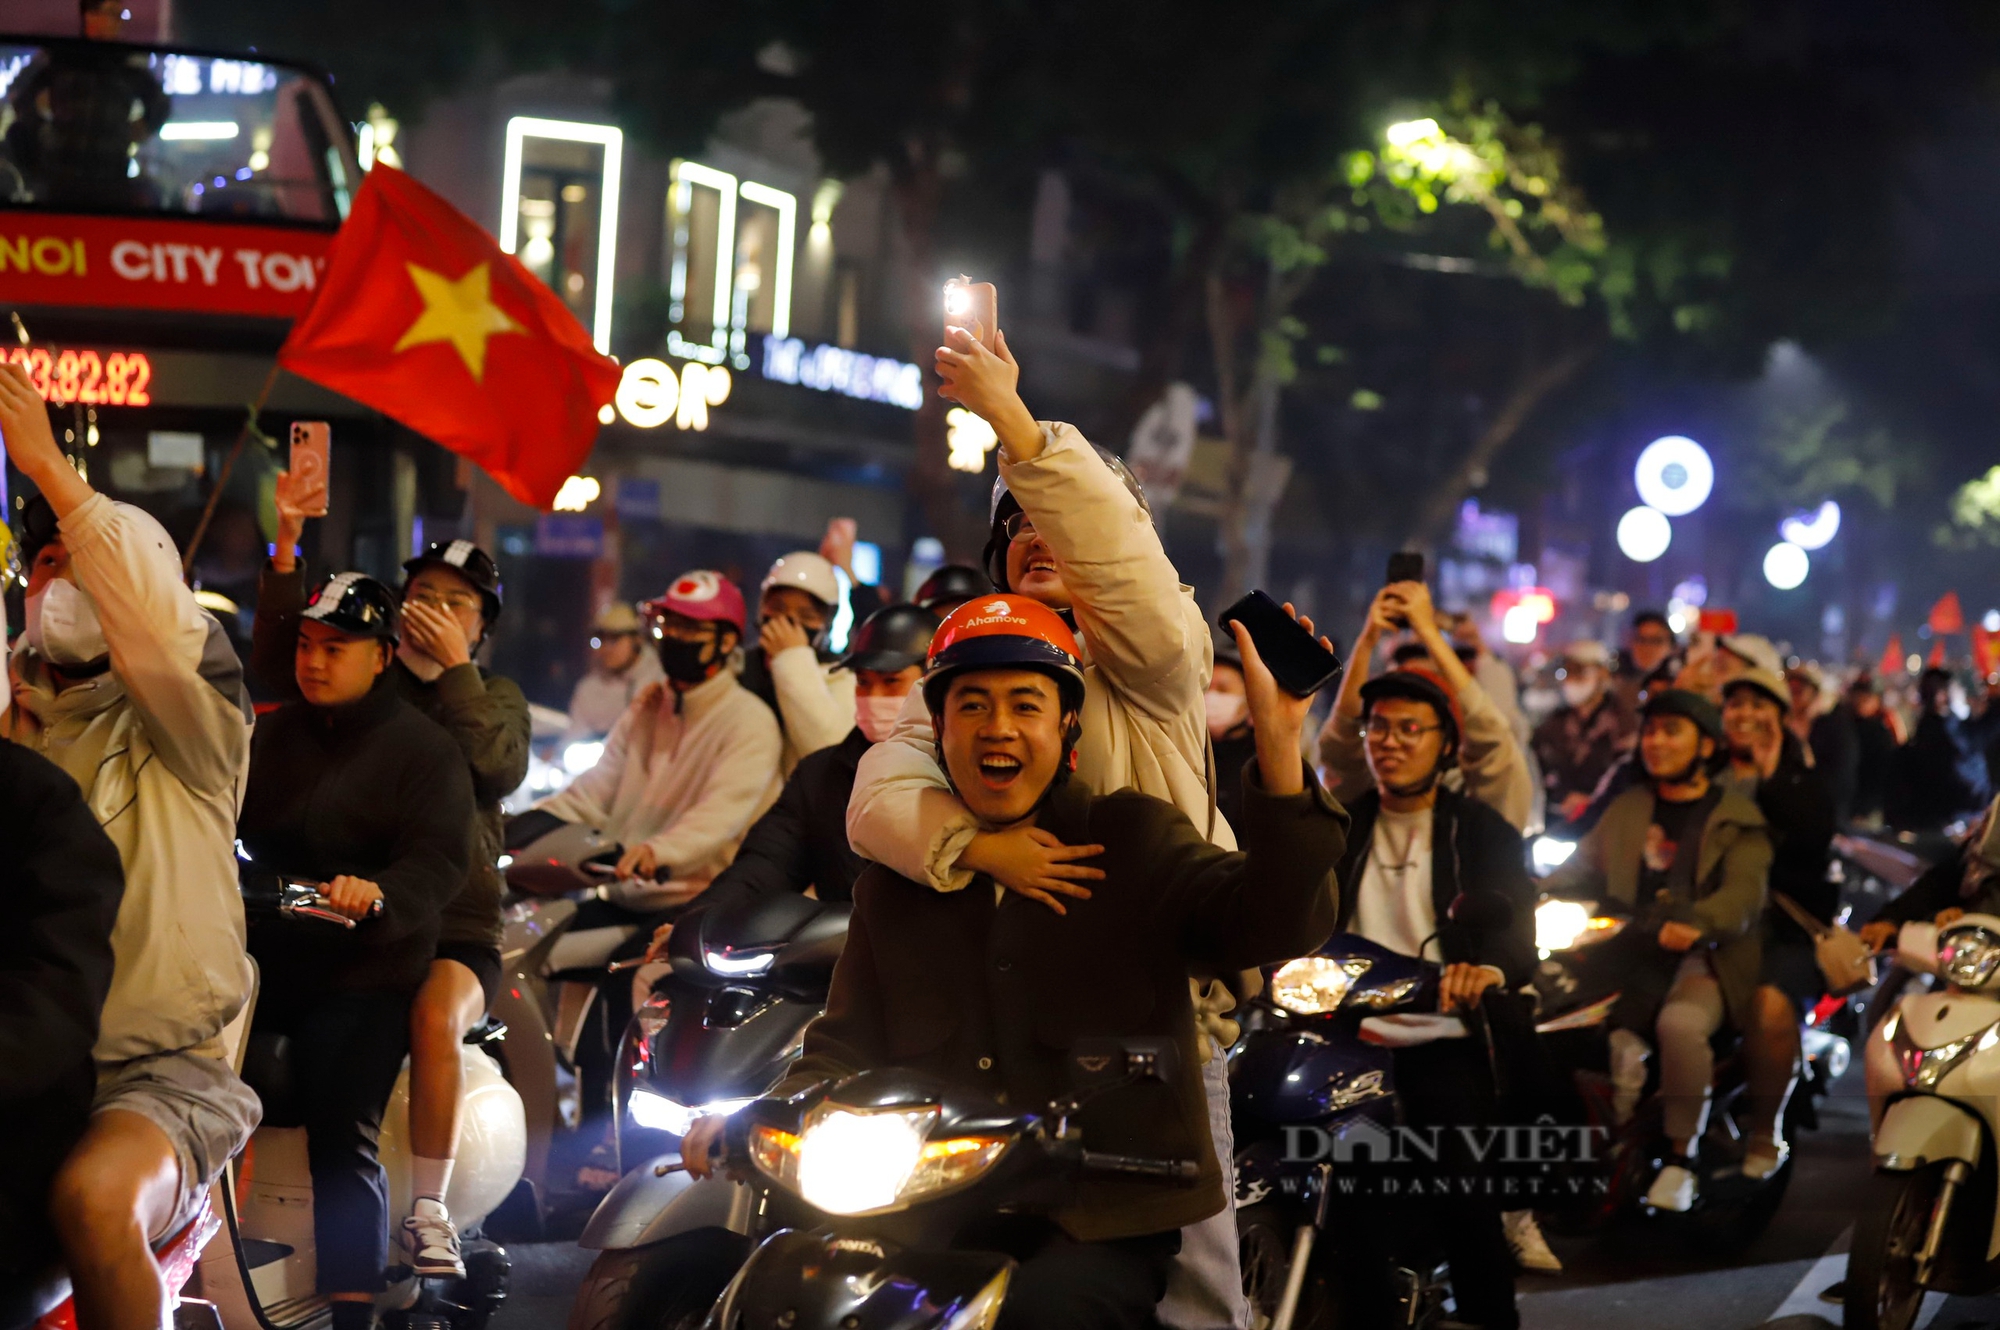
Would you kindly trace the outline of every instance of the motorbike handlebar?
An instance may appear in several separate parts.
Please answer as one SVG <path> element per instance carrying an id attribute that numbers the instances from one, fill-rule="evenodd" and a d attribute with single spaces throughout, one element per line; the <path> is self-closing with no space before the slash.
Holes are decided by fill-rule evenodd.
<path id="1" fill-rule="evenodd" d="M 1181 1185 L 1192 1185 L 1199 1179 L 1200 1165 L 1194 1160 L 1121 1155 L 1083 1150 L 1080 1155 L 1080 1163 L 1083 1173 L 1090 1174 L 1135 1177 Z"/>

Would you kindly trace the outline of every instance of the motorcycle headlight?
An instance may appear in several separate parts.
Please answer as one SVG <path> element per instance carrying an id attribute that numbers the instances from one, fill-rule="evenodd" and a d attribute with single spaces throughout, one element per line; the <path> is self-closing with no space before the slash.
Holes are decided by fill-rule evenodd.
<path id="1" fill-rule="evenodd" d="M 697 1106 L 684 1105 L 668 1097 L 644 1088 L 634 1088 L 628 1100 L 626 1109 L 635 1123 L 644 1128 L 665 1132 L 677 1136 L 685 1136 L 696 1120 L 705 1116 L 718 1115 L 727 1116 L 755 1101 L 751 1097 L 717 1101 Z"/>
<path id="2" fill-rule="evenodd" d="M 1543 953 L 1562 951 L 1604 940 L 1622 931 L 1626 921 L 1620 918 L 1594 915 L 1590 907 L 1584 903 L 1561 899 L 1548 899 L 1537 905 L 1535 916 L 1537 950 Z"/>
<path id="3" fill-rule="evenodd" d="M 1372 961 L 1364 957 L 1331 957 L 1314 955 L 1292 960 L 1280 968 L 1273 978 L 1271 992 L 1273 1002 L 1283 1009 L 1299 1015 L 1321 1015 L 1337 1010 L 1357 980 L 1371 968 Z"/>
<path id="4" fill-rule="evenodd" d="M 1532 843 L 1530 852 L 1532 866 L 1536 876 L 1546 876 L 1565 863 L 1575 853 L 1576 843 L 1544 835 L 1536 838 Z"/>
<path id="5" fill-rule="evenodd" d="M 704 950 L 704 964 L 709 971 L 723 977 L 750 977 L 764 974 L 771 970 L 777 958 L 776 949 L 763 949 L 732 953 Z"/>
<path id="6" fill-rule="evenodd" d="M 857 1215 L 881 1212 L 969 1183 L 999 1159 L 1010 1143 L 1010 1138 L 973 1136 L 926 1139 L 938 1113 L 935 1108 L 859 1112 L 825 1104 L 811 1111 L 798 1134 L 760 1125 L 751 1132 L 750 1149 L 753 1165 L 775 1181 L 794 1190 L 814 1207 L 830 1214 Z"/>
<path id="7" fill-rule="evenodd" d="M 1983 927 L 1947 928 L 1940 936 L 1938 950 L 1940 972 L 1949 983 L 1961 989 L 1977 991 L 1990 986 L 2000 974 L 2000 936 Z"/>

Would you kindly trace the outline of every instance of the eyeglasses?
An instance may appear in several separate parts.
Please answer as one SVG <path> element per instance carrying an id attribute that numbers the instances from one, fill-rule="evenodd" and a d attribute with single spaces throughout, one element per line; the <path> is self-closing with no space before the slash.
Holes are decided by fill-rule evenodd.
<path id="1" fill-rule="evenodd" d="M 1016 511 L 1003 520 L 1002 529 L 1009 541 L 1015 542 L 1034 537 L 1036 528 L 1024 512 Z"/>
<path id="2" fill-rule="evenodd" d="M 1385 742 L 1392 737 L 1406 746 L 1416 743 L 1422 735 L 1443 729 L 1439 724 L 1426 725 L 1410 720 L 1395 722 L 1383 717 L 1374 717 L 1369 720 L 1364 728 L 1368 739 L 1377 742 Z"/>

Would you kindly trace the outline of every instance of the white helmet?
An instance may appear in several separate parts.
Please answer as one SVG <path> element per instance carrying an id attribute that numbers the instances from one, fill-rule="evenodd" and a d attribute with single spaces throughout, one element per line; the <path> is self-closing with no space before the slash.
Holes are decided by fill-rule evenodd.
<path id="1" fill-rule="evenodd" d="M 834 567 L 828 560 L 816 553 L 808 551 L 794 551 L 779 558 L 771 567 L 759 590 L 760 598 L 775 587 L 790 587 L 802 590 L 831 608 L 839 606 L 841 595 Z"/>

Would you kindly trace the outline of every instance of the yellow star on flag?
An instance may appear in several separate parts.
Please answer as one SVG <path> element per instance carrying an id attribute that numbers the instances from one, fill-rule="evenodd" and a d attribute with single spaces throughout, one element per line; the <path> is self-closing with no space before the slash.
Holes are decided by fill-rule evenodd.
<path id="1" fill-rule="evenodd" d="M 502 333 L 522 333 L 526 331 L 491 301 L 489 264 L 481 262 L 455 281 L 411 262 L 405 265 L 426 307 L 393 348 L 397 352 L 426 343 L 449 341 L 455 347 L 476 383 L 482 379 L 488 337 Z"/>

